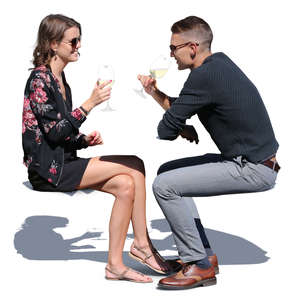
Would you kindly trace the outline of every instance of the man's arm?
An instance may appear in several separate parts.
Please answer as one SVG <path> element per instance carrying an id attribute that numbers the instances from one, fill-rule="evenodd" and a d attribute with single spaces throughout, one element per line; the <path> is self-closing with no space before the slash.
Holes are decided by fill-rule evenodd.
<path id="1" fill-rule="evenodd" d="M 174 140 L 180 135 L 190 141 L 198 142 L 198 137 L 196 132 L 194 128 L 190 126 L 186 125 L 186 120 L 190 118 L 197 113 L 204 107 L 211 104 L 211 97 L 208 90 L 206 81 L 201 78 L 195 74 L 190 74 L 190 75 L 183 88 L 178 98 L 174 101 L 170 107 L 165 113 L 163 117 L 158 126 L 158 135 L 160 139 L 170 140 Z"/>
<path id="2" fill-rule="evenodd" d="M 161 91 L 160 90 L 156 88 L 157 89 L 150 94 L 156 101 L 165 111 L 169 109 L 171 105 L 169 99 L 169 97 Z"/>
<path id="3" fill-rule="evenodd" d="M 139 79 L 145 91 L 146 92 L 153 97 L 156 101 L 165 111 L 169 109 L 171 105 L 170 101 L 168 96 L 157 88 L 156 84 L 156 80 L 150 76 L 140 75 L 138 75 L 138 81 Z"/>
<path id="4" fill-rule="evenodd" d="M 183 123 L 179 120 L 176 125 L 173 121 L 168 122 L 170 118 L 168 118 L 168 121 L 163 119 L 160 123 L 158 127 L 158 134 L 161 139 L 165 139 L 172 140 L 176 139 L 179 135 L 184 138 L 191 142 L 195 141 L 197 145 L 199 141 L 197 132 L 193 126 L 187 125 L 185 123 L 185 119 Z M 146 92 L 153 97 L 160 106 L 166 111 L 168 111 L 178 98 L 176 97 L 170 97 L 168 96 L 157 88 L 155 79 L 149 76 L 138 75 L 138 78 L 142 84 Z M 192 111 L 191 115 L 195 113 Z"/>

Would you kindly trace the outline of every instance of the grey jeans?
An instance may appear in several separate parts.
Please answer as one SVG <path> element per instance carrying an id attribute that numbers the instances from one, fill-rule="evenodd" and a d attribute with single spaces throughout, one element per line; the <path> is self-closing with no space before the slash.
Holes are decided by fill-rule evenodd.
<path id="1" fill-rule="evenodd" d="M 181 159 L 169 162 L 161 166 L 155 179 L 153 185 L 153 192 L 171 228 L 177 248 L 179 256 L 183 262 L 188 262 L 202 259 L 207 255 L 204 247 L 195 222 L 195 218 L 199 218 L 196 206 L 192 198 L 193 197 L 209 196 L 225 194 L 265 191 L 274 187 L 277 173 L 268 167 L 261 164 L 254 164 L 240 157 L 235 158 L 232 160 L 223 160 L 221 156 L 217 154 L 205 154 L 207 155 Z"/>

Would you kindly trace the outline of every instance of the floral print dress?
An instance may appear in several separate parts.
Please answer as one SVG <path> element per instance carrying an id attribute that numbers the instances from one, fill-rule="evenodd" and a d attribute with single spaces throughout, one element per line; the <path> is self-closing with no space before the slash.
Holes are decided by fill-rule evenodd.
<path id="1" fill-rule="evenodd" d="M 34 69 L 30 75 L 25 88 L 23 110 L 22 139 L 24 155 L 24 164 L 28 167 L 29 177 L 34 189 L 40 189 L 41 184 L 44 190 L 70 191 L 75 189 L 81 179 L 89 159 L 82 159 L 77 157 L 76 150 L 88 147 L 84 139 L 84 134 L 79 132 L 79 128 L 86 118 L 78 108 L 72 110 L 72 103 L 71 90 L 66 81 L 64 74 L 62 74 L 66 92 L 66 100 L 63 98 L 58 80 L 52 72 L 50 68 L 45 66 L 41 66 Z"/>

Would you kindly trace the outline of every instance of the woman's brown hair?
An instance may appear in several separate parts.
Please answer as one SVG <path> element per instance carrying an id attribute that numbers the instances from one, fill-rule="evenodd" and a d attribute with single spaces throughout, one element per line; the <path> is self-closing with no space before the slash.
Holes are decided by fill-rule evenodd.
<path id="1" fill-rule="evenodd" d="M 81 26 L 78 22 L 73 19 L 60 14 L 52 14 L 45 17 L 41 22 L 39 28 L 36 46 L 33 53 L 33 64 L 36 68 L 41 65 L 47 65 L 55 54 L 51 47 L 51 42 L 55 41 L 60 42 L 62 41 L 65 31 L 70 28 L 74 26 L 78 28 L 81 36 Z"/>

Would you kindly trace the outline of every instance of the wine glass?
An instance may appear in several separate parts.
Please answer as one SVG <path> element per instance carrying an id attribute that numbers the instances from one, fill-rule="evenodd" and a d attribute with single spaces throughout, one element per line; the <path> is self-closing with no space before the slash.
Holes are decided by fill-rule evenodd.
<path id="1" fill-rule="evenodd" d="M 160 55 L 151 63 L 150 67 L 150 71 L 151 77 L 152 77 L 157 80 L 158 79 L 164 77 L 167 72 L 170 66 L 170 61 L 166 56 L 162 55 Z"/>
<path id="2" fill-rule="evenodd" d="M 151 63 L 150 68 L 150 76 L 156 80 L 163 77 L 167 72 L 170 66 L 170 61 L 167 57 L 163 55 L 160 55 Z M 146 98 L 145 91 L 144 93 L 144 88 L 140 88 L 142 89 L 134 89 L 136 93 L 140 96 L 144 98 Z"/>
<path id="3" fill-rule="evenodd" d="M 115 81 L 114 71 L 111 65 L 105 64 L 98 66 L 98 82 L 97 80 L 98 85 L 99 85 L 106 81 L 110 80 L 112 82 L 106 86 L 109 87 L 113 85 Z M 106 107 L 102 109 L 102 111 L 109 112 L 114 111 L 114 109 L 110 106 L 109 101 L 106 101 Z"/>

